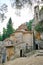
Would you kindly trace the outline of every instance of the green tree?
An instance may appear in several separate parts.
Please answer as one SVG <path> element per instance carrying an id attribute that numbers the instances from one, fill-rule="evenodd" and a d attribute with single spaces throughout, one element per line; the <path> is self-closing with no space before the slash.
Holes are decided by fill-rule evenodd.
<path id="1" fill-rule="evenodd" d="M 6 33 L 8 38 L 14 31 L 13 26 L 11 18 L 10 18 L 7 24 L 7 32 Z"/>
<path id="2" fill-rule="evenodd" d="M 38 32 L 43 32 L 43 21 L 39 22 L 35 27 L 35 30 Z"/>
<path id="3" fill-rule="evenodd" d="M 2 41 L 2 35 L 0 33 L 0 41 Z"/>
<path id="4" fill-rule="evenodd" d="M 32 24 L 34 20 L 33 18 L 32 20 L 31 20 L 25 24 L 27 24 L 27 27 L 30 32 L 32 29 Z"/>
<path id="5" fill-rule="evenodd" d="M 6 38 L 7 38 L 6 32 L 8 31 L 4 28 L 3 29 L 3 36 L 2 34 L 3 40 Z"/>

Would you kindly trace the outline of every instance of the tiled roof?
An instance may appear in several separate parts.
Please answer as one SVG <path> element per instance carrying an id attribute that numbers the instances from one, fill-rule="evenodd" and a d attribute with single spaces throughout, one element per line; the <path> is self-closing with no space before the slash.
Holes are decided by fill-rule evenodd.
<path id="1" fill-rule="evenodd" d="M 28 30 L 27 27 L 26 23 L 22 24 L 21 24 L 16 31 L 19 30 L 26 30 L 24 31 Z"/>

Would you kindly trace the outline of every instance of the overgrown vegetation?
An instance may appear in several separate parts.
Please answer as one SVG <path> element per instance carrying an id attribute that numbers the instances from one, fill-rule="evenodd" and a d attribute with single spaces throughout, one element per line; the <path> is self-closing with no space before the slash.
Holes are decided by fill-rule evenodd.
<path id="1" fill-rule="evenodd" d="M 43 32 L 43 21 L 39 22 L 35 27 L 35 30 L 38 32 Z"/>
<path id="2" fill-rule="evenodd" d="M 38 32 L 43 32 L 43 21 L 40 21 L 35 27 L 34 29 Z M 33 18 L 32 20 L 31 20 L 25 24 L 27 24 L 27 27 L 30 32 L 32 29 L 32 24 L 34 20 Z"/>

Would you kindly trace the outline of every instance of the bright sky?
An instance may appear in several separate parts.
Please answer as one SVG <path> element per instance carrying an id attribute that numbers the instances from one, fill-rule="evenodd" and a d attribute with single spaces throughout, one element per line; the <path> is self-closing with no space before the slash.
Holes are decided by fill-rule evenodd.
<path id="1" fill-rule="evenodd" d="M 1 4 L 6 3 L 8 6 L 8 11 L 5 15 L 8 17 L 4 20 L 5 21 L 1 23 L 0 21 L 0 31 L 2 34 L 3 28 L 4 26 L 6 28 L 7 23 L 10 17 L 12 18 L 13 26 L 15 29 L 19 27 L 17 26 L 19 26 L 23 23 L 27 22 L 34 17 L 32 16 L 34 15 L 32 10 L 29 9 L 31 8 L 26 8 L 25 6 L 25 8 L 21 10 L 21 16 L 17 16 L 15 13 L 16 10 L 11 7 L 11 5 L 10 0 L 0 0 L 0 5 L 3 5 Z"/>

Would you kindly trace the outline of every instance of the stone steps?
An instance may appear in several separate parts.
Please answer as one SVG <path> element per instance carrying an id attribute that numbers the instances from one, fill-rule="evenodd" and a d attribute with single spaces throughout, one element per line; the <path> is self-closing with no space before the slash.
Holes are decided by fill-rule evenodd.
<path id="1" fill-rule="evenodd" d="M 37 56 L 43 56 L 43 50 L 39 50 L 38 49 L 36 57 Z"/>

